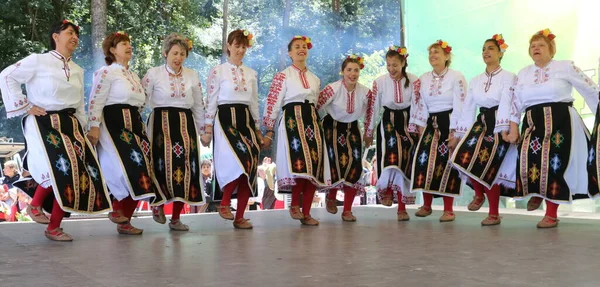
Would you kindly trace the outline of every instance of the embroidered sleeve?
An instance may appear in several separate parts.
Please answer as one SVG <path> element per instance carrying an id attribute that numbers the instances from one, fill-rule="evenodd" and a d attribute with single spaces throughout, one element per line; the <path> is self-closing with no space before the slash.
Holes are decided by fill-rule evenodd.
<path id="1" fill-rule="evenodd" d="M 207 103 L 205 117 L 205 125 L 213 125 L 215 116 L 217 111 L 218 100 L 218 96 L 220 87 L 220 66 L 216 66 L 209 71 L 209 75 L 207 81 L 208 88 L 207 97 Z"/>
<path id="2" fill-rule="evenodd" d="M 152 77 L 153 68 L 147 71 L 141 82 L 143 88 L 146 96 L 146 103 L 151 103 L 153 95 L 154 85 L 154 77 Z"/>
<path id="3" fill-rule="evenodd" d="M 263 115 L 263 125 L 268 129 L 273 129 L 280 110 L 283 102 L 283 98 L 285 94 L 286 90 L 285 83 L 286 75 L 280 72 L 275 75 L 270 88 L 269 93 L 266 100 L 265 109 Z"/>
<path id="4" fill-rule="evenodd" d="M 469 129 L 474 122 L 476 105 L 473 93 L 473 87 L 472 82 L 465 97 L 465 98 L 461 113 L 459 116 L 455 133 L 455 137 L 463 137 Z"/>
<path id="5" fill-rule="evenodd" d="M 450 118 L 450 129 L 458 130 L 458 121 L 461 115 L 465 100 L 467 92 L 467 84 L 465 78 L 461 73 L 458 76 L 457 82 L 454 83 L 453 92 L 453 111 Z M 462 132 L 466 132 L 465 128 Z"/>
<path id="6" fill-rule="evenodd" d="M 513 122 L 517 124 L 520 124 L 522 108 L 517 95 L 516 89 L 518 82 L 518 77 L 515 77 L 512 85 L 508 85 L 509 88 L 503 87 L 501 100 L 499 106 L 497 114 L 497 118 L 496 125 L 494 131 L 496 133 L 503 131 L 509 131 L 510 127 L 510 122 Z"/>
<path id="7" fill-rule="evenodd" d="M 89 96 L 88 115 L 88 119 L 90 127 L 98 127 L 102 121 L 102 117 L 103 109 L 108 99 L 111 87 L 112 79 L 108 67 L 103 67 L 96 71 L 93 76 L 93 83 L 91 92 Z"/>
<path id="8" fill-rule="evenodd" d="M 258 96 L 258 78 L 256 72 L 254 72 L 254 77 L 251 84 L 252 84 L 252 93 L 251 98 L 252 98 L 250 106 L 250 111 L 253 118 L 254 119 L 255 129 L 256 130 L 260 129 L 260 117 L 259 113 Z"/>
<path id="9" fill-rule="evenodd" d="M 317 111 L 321 113 L 325 113 L 324 109 L 332 100 L 335 93 L 331 85 L 327 85 L 319 94 L 316 107 Z"/>
<path id="10" fill-rule="evenodd" d="M 7 118 L 13 118 L 25 114 L 31 107 L 26 96 L 21 89 L 21 85 L 25 83 L 35 76 L 36 69 L 38 65 L 38 55 L 33 54 L 8 67 L 0 73 L 0 89 L 2 93 L 2 98 L 7 114 Z"/>
<path id="11" fill-rule="evenodd" d="M 581 94 L 585 101 L 594 113 L 596 112 L 599 100 L 599 90 L 597 85 L 578 67 L 571 60 L 570 64 L 568 76 L 568 80 L 579 93 Z"/>
<path id="12" fill-rule="evenodd" d="M 411 112 L 410 110 L 411 115 L 410 119 L 409 124 L 417 125 L 422 127 L 426 127 L 427 120 L 429 115 L 427 106 L 424 100 L 421 96 L 421 81 L 420 79 L 413 82 L 413 95 L 411 98 Z M 416 130 L 416 126 L 412 128 Z"/>
<path id="13" fill-rule="evenodd" d="M 367 108 L 366 112 L 364 125 L 365 129 L 365 136 L 368 137 L 373 137 L 375 122 L 375 111 L 377 103 L 377 99 L 380 98 L 371 90 L 370 89 L 367 95 Z M 376 84 L 374 81 L 374 88 L 376 88 Z"/>
<path id="14" fill-rule="evenodd" d="M 78 79 L 77 80 L 81 83 L 80 88 L 79 94 L 81 95 L 81 100 L 79 101 L 79 105 L 76 110 L 75 117 L 79 120 L 80 124 L 84 129 L 88 128 L 88 121 L 85 110 L 85 104 L 84 93 L 85 95 L 84 86 L 83 71 L 80 71 L 80 73 L 78 73 Z"/>
<path id="15" fill-rule="evenodd" d="M 513 107 L 512 104 L 514 93 L 513 89 L 517 79 L 516 76 L 508 81 L 502 83 L 501 94 L 499 106 L 496 115 L 496 121 L 495 125 L 494 134 L 502 131 L 509 131 L 510 127 L 511 115 Z"/>
<path id="16" fill-rule="evenodd" d="M 204 129 L 205 119 L 205 106 L 203 97 L 202 92 L 202 87 L 197 73 L 193 72 L 192 90 L 192 94 L 194 102 L 192 108 L 191 108 L 194 118 L 199 134 L 204 134 L 205 128 Z"/>

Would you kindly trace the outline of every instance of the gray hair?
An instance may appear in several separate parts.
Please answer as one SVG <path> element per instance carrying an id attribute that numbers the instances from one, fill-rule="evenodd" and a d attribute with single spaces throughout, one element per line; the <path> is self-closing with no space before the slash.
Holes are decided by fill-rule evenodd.
<path id="1" fill-rule="evenodd" d="M 5 162 L 4 163 L 4 167 L 12 167 L 17 168 L 17 162 L 13 160 L 9 160 Z"/>
<path id="2" fill-rule="evenodd" d="M 162 49 L 163 55 L 167 55 L 170 51 L 174 45 L 178 45 L 186 51 L 186 58 L 189 54 L 189 44 L 186 38 L 184 37 L 180 34 L 174 33 L 172 33 L 166 37 L 163 42 Z"/>

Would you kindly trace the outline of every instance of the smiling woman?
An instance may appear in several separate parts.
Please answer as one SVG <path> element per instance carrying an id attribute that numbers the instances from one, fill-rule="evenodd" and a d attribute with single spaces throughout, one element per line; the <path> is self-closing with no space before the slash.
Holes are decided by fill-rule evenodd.
<path id="1" fill-rule="evenodd" d="M 138 75 L 129 69 L 129 62 L 132 56 L 132 50 L 129 35 L 123 32 L 116 32 L 108 35 L 103 42 L 103 49 L 107 66 L 98 69 L 94 74 L 94 85 L 89 97 L 89 117 L 90 128 L 87 136 L 96 147 L 102 172 L 106 175 L 106 182 L 113 199 L 113 212 L 109 212 L 109 218 L 112 222 L 117 223 L 117 230 L 119 234 L 139 235 L 144 231 L 131 225 L 130 220 L 140 199 L 157 198 L 156 202 L 160 202 L 163 198 L 156 182 L 149 150 L 150 143 L 145 131 L 145 126 L 138 111 L 145 106 L 146 97 Z"/>
<path id="2" fill-rule="evenodd" d="M 303 225 L 315 226 L 320 223 L 310 215 L 310 210 L 316 188 L 323 186 L 323 135 L 315 107 L 320 89 L 320 79 L 307 69 L 306 64 L 308 52 L 312 47 L 311 39 L 306 36 L 294 36 L 288 44 L 288 54 L 293 61 L 292 65 L 275 75 L 267 98 L 263 116 L 263 124 L 267 130 L 264 139 L 264 147 L 268 148 L 275 133 L 276 123 L 281 110 L 283 114 L 277 125 L 278 134 L 276 151 L 278 187 L 280 193 L 292 193 L 292 199 L 290 209 L 290 214 L 293 219 L 300 220 Z M 300 213 L 301 194 L 303 197 L 302 201 L 303 207 Z"/>
<path id="3" fill-rule="evenodd" d="M 101 213 L 111 208 L 106 187 L 98 165 L 94 150 L 84 136 L 83 128 L 86 124 L 83 89 L 83 70 L 71 60 L 71 55 L 78 45 L 79 27 L 68 20 L 63 20 L 53 26 L 50 33 L 50 45 L 53 50 L 45 54 L 33 54 L 5 69 L 0 75 L 4 80 L 0 84 L 4 103 L 15 103 L 7 106 L 7 117 L 14 117 L 25 114 L 23 129 L 28 149 L 26 160 L 26 166 L 35 182 L 39 183 L 30 206 L 27 210 L 31 218 L 38 223 L 48 224 L 45 234 L 48 239 L 60 241 L 72 241 L 71 236 L 63 232 L 60 226 L 65 211 L 92 214 Z M 46 199 L 53 201 L 51 219 L 47 218 L 41 208 Z M 21 89 L 21 84 L 25 84 L 27 95 Z"/>
<path id="4" fill-rule="evenodd" d="M 529 54 L 534 63 L 522 69 L 519 73 L 509 100 L 500 104 L 499 117 L 510 119 L 510 123 L 498 123 L 496 129 L 504 131 L 503 137 L 512 143 L 518 145 L 519 159 L 516 165 L 516 185 L 515 198 L 530 198 L 526 209 L 531 210 L 538 209 L 544 199 L 547 207 L 545 216 L 538 224 L 538 228 L 549 228 L 558 226 L 557 212 L 558 204 L 570 204 L 574 199 L 585 198 L 598 195 L 598 163 L 595 151 L 598 143 L 597 129 L 594 129 L 591 148 L 587 146 L 587 130 L 573 105 L 572 87 L 574 87 L 583 97 L 588 105 L 594 109 L 598 107 L 598 87 L 571 61 L 561 61 L 553 60 L 556 50 L 555 35 L 547 28 L 534 34 L 530 39 Z M 520 136 L 517 128 L 523 112 L 525 116 Z M 589 177 L 583 171 L 589 168 Z M 588 149 L 592 150 L 588 157 Z"/>

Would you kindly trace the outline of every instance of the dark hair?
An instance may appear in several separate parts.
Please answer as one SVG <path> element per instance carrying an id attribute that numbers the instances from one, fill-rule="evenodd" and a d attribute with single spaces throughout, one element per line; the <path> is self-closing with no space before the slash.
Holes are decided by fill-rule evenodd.
<path id="1" fill-rule="evenodd" d="M 59 34 L 70 27 L 72 27 L 79 38 L 79 34 L 80 36 L 79 26 L 76 25 L 66 20 L 61 20 L 63 21 L 57 22 L 52 26 L 52 27 L 49 34 L 50 44 L 51 51 L 56 49 L 56 44 L 53 38 L 53 34 Z"/>
<path id="2" fill-rule="evenodd" d="M 250 41 L 247 36 L 244 35 L 244 31 L 240 29 L 238 29 L 229 33 L 227 40 L 228 45 L 233 45 L 235 41 L 236 42 L 247 47 L 249 46 L 250 42 Z M 230 53 L 229 50 L 227 50 L 227 54 L 229 57 Z"/>
<path id="3" fill-rule="evenodd" d="M 288 44 L 288 46 L 287 44 L 288 52 L 290 52 L 292 48 L 293 43 L 296 41 L 303 41 L 301 42 L 305 43 L 305 40 L 300 38 L 293 38 Z"/>
<path id="4" fill-rule="evenodd" d="M 501 51 L 500 45 L 498 43 L 495 39 L 487 39 L 484 43 L 484 47 L 486 43 L 490 42 L 494 44 L 498 49 L 498 51 Z M 501 61 L 503 57 L 504 56 L 500 56 L 499 61 L 500 63 Z"/>
<path id="5" fill-rule="evenodd" d="M 358 59 L 356 58 L 351 58 L 347 57 L 343 62 L 341 67 L 341 71 L 343 71 L 349 63 L 356 63 L 359 67 L 360 71 L 363 67 L 360 63 Z"/>
<path id="6" fill-rule="evenodd" d="M 119 32 L 114 32 L 110 34 L 103 40 L 102 47 L 105 57 L 105 61 L 107 65 L 110 65 L 117 60 L 115 56 L 110 50 L 111 48 L 115 48 L 120 42 L 130 42 L 130 38 L 129 38 L 128 34 Z"/>
<path id="7" fill-rule="evenodd" d="M 386 58 L 389 58 L 398 57 L 400 60 L 405 62 L 404 66 L 402 68 L 402 77 L 406 79 L 405 81 L 404 88 L 408 88 L 410 84 L 410 80 L 407 75 L 406 69 L 408 65 L 408 63 L 407 58 L 401 55 L 395 50 L 390 49 L 386 54 Z"/>

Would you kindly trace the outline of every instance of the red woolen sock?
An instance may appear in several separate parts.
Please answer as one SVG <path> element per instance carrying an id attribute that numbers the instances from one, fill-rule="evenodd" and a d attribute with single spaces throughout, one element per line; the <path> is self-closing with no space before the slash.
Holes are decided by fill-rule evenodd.
<path id="1" fill-rule="evenodd" d="M 292 187 L 292 193 L 291 206 L 299 206 L 300 204 L 300 198 L 305 186 L 305 182 L 304 179 L 296 179 L 296 183 L 297 184 Z"/>
<path id="2" fill-rule="evenodd" d="M 238 179 L 237 179 L 224 186 L 223 189 L 223 197 L 221 201 L 221 206 L 230 206 L 231 202 L 231 198 L 234 190 L 238 187 Z M 238 192 L 239 194 L 239 189 Z"/>
<path id="3" fill-rule="evenodd" d="M 130 220 L 137 207 L 138 203 L 138 201 L 131 198 L 131 196 L 128 196 L 121 201 L 123 215 L 129 219 Z"/>
<path id="4" fill-rule="evenodd" d="M 112 203 L 113 209 L 114 212 L 121 211 L 123 215 L 125 212 L 124 213 L 122 202 L 117 200 L 118 199 L 113 199 Z"/>
<path id="5" fill-rule="evenodd" d="M 406 212 L 406 207 L 405 203 L 402 202 L 401 194 L 399 192 L 398 199 L 398 208 L 397 212 L 399 213 L 402 212 Z"/>
<path id="6" fill-rule="evenodd" d="M 557 212 L 559 205 L 550 201 L 546 200 L 546 211 L 545 216 L 556 218 L 558 217 Z"/>
<path id="7" fill-rule="evenodd" d="M 180 218 L 180 215 L 184 207 L 184 203 L 183 202 L 175 201 L 174 203 L 173 201 L 173 206 L 171 219 L 172 221 L 181 219 Z"/>
<path id="8" fill-rule="evenodd" d="M 57 228 L 60 227 L 62 220 L 64 216 L 64 212 L 60 206 L 57 200 L 55 198 L 53 205 L 52 214 L 51 212 L 50 222 L 48 225 L 47 229 L 48 231 L 52 231 Z"/>
<path id="9" fill-rule="evenodd" d="M 484 197 L 484 195 L 485 187 L 480 183 L 475 180 L 470 180 L 472 186 L 475 192 L 475 195 L 478 197 Z"/>
<path id="10" fill-rule="evenodd" d="M 489 215 L 499 215 L 499 211 L 500 191 L 500 186 L 496 184 L 490 189 L 486 189 L 485 192 L 486 192 L 489 204 Z"/>
<path id="11" fill-rule="evenodd" d="M 423 199 L 424 201 L 423 206 L 428 207 L 430 210 L 432 205 L 433 199 L 433 195 L 428 193 L 423 193 Z"/>
<path id="12" fill-rule="evenodd" d="M 310 215 L 310 211 L 312 204 L 314 196 L 315 190 L 316 190 L 315 185 L 309 182 L 305 182 L 305 187 L 303 192 L 302 205 L 302 213 L 303 213 L 305 217 Z"/>
<path id="13" fill-rule="evenodd" d="M 352 205 L 354 201 L 355 197 L 357 193 L 357 190 L 353 188 L 346 186 L 344 188 L 344 203 L 343 210 L 344 212 L 348 212 L 351 211 Z"/>
<path id="14" fill-rule="evenodd" d="M 391 187 L 388 187 L 385 193 L 385 197 L 386 196 L 392 197 L 393 195 L 393 191 Z"/>
<path id="15" fill-rule="evenodd" d="M 327 199 L 332 200 L 336 200 L 337 192 L 338 192 L 337 189 L 332 189 L 327 192 Z"/>
<path id="16" fill-rule="evenodd" d="M 251 193 L 250 189 L 247 183 L 248 182 L 244 182 L 239 185 L 238 186 L 237 207 L 235 217 L 236 220 L 243 219 L 243 218 Z"/>
<path id="17" fill-rule="evenodd" d="M 35 207 L 39 207 L 43 205 L 44 201 L 52 192 L 52 187 L 46 188 L 45 188 L 40 185 L 38 185 L 35 192 L 31 202 L 30 204 Z"/>
<path id="18" fill-rule="evenodd" d="M 444 211 L 453 212 L 453 206 L 454 198 L 452 197 L 445 196 L 443 197 L 444 207 Z"/>

